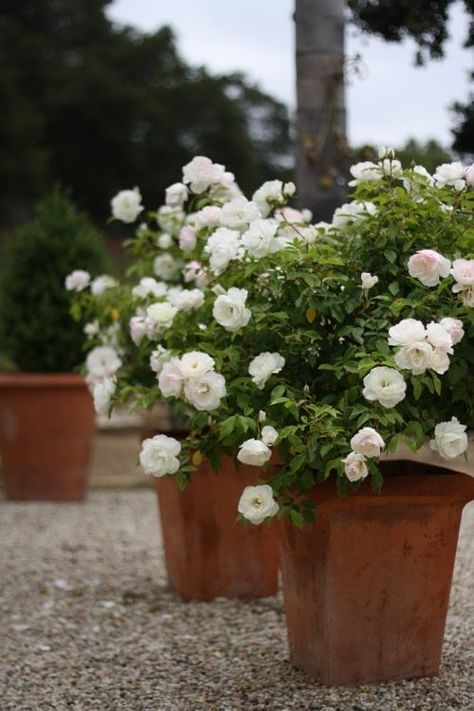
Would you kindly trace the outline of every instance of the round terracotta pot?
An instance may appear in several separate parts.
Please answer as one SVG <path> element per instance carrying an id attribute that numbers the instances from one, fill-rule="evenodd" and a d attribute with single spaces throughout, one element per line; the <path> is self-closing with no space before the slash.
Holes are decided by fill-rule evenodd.
<path id="1" fill-rule="evenodd" d="M 89 465 L 91 456 L 95 421 L 92 399 L 82 376 L 71 374 L 36 374 L 15 373 L 0 375 L 0 448 L 4 486 L 7 500 L 36 500 L 69 501 L 82 500 L 86 494 Z"/>
<path id="2" fill-rule="evenodd" d="M 337 497 L 334 480 L 318 485 L 310 494 L 316 505 L 316 522 L 299 530 L 286 521 L 281 523 L 281 560 L 285 606 L 291 663 L 304 670 L 326 685 L 350 685 L 404 678 L 438 675 L 462 508 L 468 501 L 474 499 L 474 478 L 431 466 L 404 462 L 392 462 L 384 466 L 387 474 L 381 494 L 373 494 L 367 481 L 360 490 L 343 497 Z"/>

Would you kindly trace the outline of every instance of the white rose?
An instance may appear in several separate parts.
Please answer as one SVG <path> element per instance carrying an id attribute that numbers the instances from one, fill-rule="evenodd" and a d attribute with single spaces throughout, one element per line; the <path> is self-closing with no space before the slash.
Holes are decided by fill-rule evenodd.
<path id="1" fill-rule="evenodd" d="M 252 524 L 257 525 L 261 523 L 268 517 L 272 517 L 278 512 L 279 508 L 273 497 L 273 492 L 271 486 L 266 485 L 247 486 L 243 491 L 238 504 L 238 512 Z"/>
<path id="2" fill-rule="evenodd" d="M 344 470 L 347 477 L 350 481 L 356 481 L 364 479 L 368 476 L 368 470 L 365 457 L 363 454 L 355 452 L 351 452 L 345 459 L 341 460 L 344 464 Z"/>
<path id="3" fill-rule="evenodd" d="M 170 254 L 164 254 L 156 257 L 153 264 L 154 271 L 159 277 L 165 281 L 174 280 L 179 273 L 180 265 Z"/>
<path id="4" fill-rule="evenodd" d="M 266 219 L 259 219 L 254 221 L 246 232 L 242 235 L 242 244 L 250 255 L 259 258 L 275 253 L 280 250 L 285 246 L 285 241 L 277 237 L 278 223 L 276 220 Z"/>
<path id="5" fill-rule="evenodd" d="M 150 355 L 149 363 L 151 370 L 158 376 L 161 372 L 165 363 L 171 360 L 171 353 L 160 345 L 158 345 L 155 350 L 154 349 Z"/>
<path id="6" fill-rule="evenodd" d="M 395 149 L 391 146 L 379 146 L 378 151 L 378 156 L 381 160 L 385 158 L 392 158 L 392 160 L 395 156 Z"/>
<path id="7" fill-rule="evenodd" d="M 161 392 L 164 397 L 172 397 L 179 398 L 182 396 L 184 383 L 184 379 L 181 370 L 179 358 L 173 358 L 163 364 L 158 380 L 158 384 Z"/>
<path id="8" fill-rule="evenodd" d="M 250 319 L 251 315 L 251 311 L 245 306 L 248 293 L 246 289 L 239 289 L 231 287 L 226 294 L 218 296 L 214 302 L 213 313 L 215 320 L 229 332 L 235 332 L 246 326 Z"/>
<path id="9" fill-rule="evenodd" d="M 374 286 L 380 281 L 378 277 L 367 272 L 362 272 L 361 277 L 362 289 L 366 291 L 370 290 Z"/>
<path id="10" fill-rule="evenodd" d="M 91 275 L 87 271 L 83 270 L 75 270 L 68 275 L 65 280 L 65 286 L 66 290 L 80 292 L 89 286 L 91 279 Z"/>
<path id="11" fill-rule="evenodd" d="M 185 264 L 183 272 L 184 281 L 187 283 L 194 281 L 197 283 L 198 279 L 200 275 L 204 274 L 203 265 L 198 261 L 194 260 Z"/>
<path id="12" fill-rule="evenodd" d="M 181 228 L 179 235 L 179 245 L 180 249 L 184 252 L 189 252 L 194 250 L 197 244 L 197 239 L 195 230 L 191 227 L 186 225 Z"/>
<path id="13" fill-rule="evenodd" d="M 141 298 L 145 298 L 149 296 L 160 297 L 165 296 L 167 292 L 167 285 L 163 282 L 158 282 L 152 277 L 144 277 L 140 280 L 139 284 L 132 288 L 132 295 Z"/>
<path id="14" fill-rule="evenodd" d="M 281 180 L 266 181 L 252 196 L 252 200 L 257 206 L 262 217 L 266 217 L 271 213 L 272 208 L 285 205 L 286 199 L 283 193 L 283 184 Z"/>
<path id="15" fill-rule="evenodd" d="M 167 233 L 171 233 L 173 234 L 177 233 L 184 223 L 185 218 L 185 214 L 180 207 L 172 207 L 167 205 L 163 205 L 158 209 L 156 219 L 160 229 Z"/>
<path id="16" fill-rule="evenodd" d="M 277 430 L 273 427 L 269 425 L 262 427 L 261 435 L 261 439 L 264 444 L 270 447 L 274 445 L 278 439 L 278 434 Z"/>
<path id="17" fill-rule="evenodd" d="M 212 185 L 220 182 L 224 177 L 225 173 L 225 169 L 223 165 L 213 163 L 209 158 L 202 156 L 196 156 L 187 164 L 183 168 L 183 183 L 189 184 L 192 191 L 197 194 L 203 193 Z"/>
<path id="18" fill-rule="evenodd" d="M 379 167 L 381 171 L 384 175 L 389 176 L 393 178 L 398 178 L 402 175 L 403 171 L 401 163 L 399 160 L 395 160 L 391 158 L 385 158 L 378 163 Z"/>
<path id="19" fill-rule="evenodd" d="M 193 218 L 197 229 L 216 227 L 220 224 L 220 217 L 222 208 L 215 205 L 207 205 L 198 212 L 194 214 Z"/>
<path id="20" fill-rule="evenodd" d="M 419 279 L 425 286 L 432 287 L 437 286 L 442 278 L 446 277 L 450 274 L 451 262 L 440 254 L 433 250 L 429 249 L 425 249 L 419 251 L 410 257 L 408 263 L 408 269 L 410 276 Z"/>
<path id="21" fill-rule="evenodd" d="M 108 414 L 112 397 L 116 389 L 116 381 L 112 378 L 105 378 L 94 385 L 93 394 L 94 407 L 97 414 L 100 415 L 104 415 Z"/>
<path id="22" fill-rule="evenodd" d="M 178 308 L 178 301 L 183 290 L 183 286 L 179 285 L 168 289 L 167 296 L 167 301 L 174 307 Z"/>
<path id="23" fill-rule="evenodd" d="M 352 438 L 350 443 L 353 451 L 363 455 L 368 458 L 373 457 L 380 457 L 381 452 L 385 447 L 385 443 L 383 439 L 377 431 L 370 427 L 364 427 L 357 432 Z"/>
<path id="24" fill-rule="evenodd" d="M 416 198 L 420 197 L 420 191 L 425 185 L 434 186 L 434 180 L 428 171 L 421 165 L 416 165 L 409 171 L 409 177 L 404 177 L 402 180 L 404 188 L 408 192 L 413 193 L 414 197 Z"/>
<path id="25" fill-rule="evenodd" d="M 142 316 L 136 316 L 131 317 L 129 324 L 129 330 L 130 336 L 133 342 L 138 346 L 146 333 L 146 329 L 145 318 Z"/>
<path id="26" fill-rule="evenodd" d="M 427 341 L 419 341 L 403 347 L 395 354 L 394 359 L 397 366 L 401 369 L 411 370 L 413 375 L 418 375 L 422 374 L 431 367 L 433 355 L 433 348 Z"/>
<path id="27" fill-rule="evenodd" d="M 248 373 L 252 376 L 252 381 L 256 384 L 259 389 L 263 389 L 266 383 L 272 374 L 280 373 L 285 364 L 285 359 L 278 353 L 263 352 L 254 358 L 249 365 Z"/>
<path id="28" fill-rule="evenodd" d="M 470 187 L 474 187 L 474 163 L 469 166 L 466 167 L 464 173 L 464 178 L 466 182 Z"/>
<path id="29" fill-rule="evenodd" d="M 109 346 L 100 346 L 91 350 L 87 356 L 86 361 L 86 367 L 89 377 L 93 380 L 112 377 L 122 365 L 122 361 L 115 350 Z"/>
<path id="30" fill-rule="evenodd" d="M 222 226 L 237 230 L 242 230 L 250 223 L 259 217 L 259 211 L 256 204 L 248 200 L 243 196 L 239 196 L 224 204 L 221 210 L 220 217 L 220 223 Z"/>
<path id="31" fill-rule="evenodd" d="M 221 274 L 232 260 L 241 258 L 243 252 L 240 237 L 240 232 L 223 227 L 216 230 L 209 238 L 204 251 L 210 255 L 210 267 L 212 272 L 217 275 Z"/>
<path id="32" fill-rule="evenodd" d="M 203 292 L 199 289 L 192 289 L 190 290 L 182 290 L 178 295 L 175 302 L 176 306 L 179 310 L 189 310 L 196 309 L 202 306 L 204 302 L 204 296 Z"/>
<path id="33" fill-rule="evenodd" d="M 464 172 L 464 165 L 460 162 L 444 163 L 437 167 L 434 176 L 434 180 L 437 187 L 442 188 L 446 186 L 452 186 L 456 191 L 460 191 L 465 187 Z"/>
<path id="34" fill-rule="evenodd" d="M 450 364 L 449 356 L 445 350 L 441 349 L 435 348 L 432 354 L 429 366 L 430 369 L 441 375 L 448 371 Z"/>
<path id="35" fill-rule="evenodd" d="M 95 295 L 99 295 L 108 289 L 114 287 L 118 284 L 115 279 L 108 275 L 100 275 L 93 280 L 91 286 L 91 293 Z"/>
<path id="36" fill-rule="evenodd" d="M 456 417 L 452 417 L 450 422 L 440 422 L 435 428 L 434 439 L 430 441 L 430 445 L 431 449 L 439 453 L 442 458 L 446 460 L 456 458 L 466 451 L 468 447 L 468 440 L 466 432 L 466 426 L 459 423 L 459 421 Z"/>
<path id="37" fill-rule="evenodd" d="M 258 419 L 259 423 L 263 424 L 266 421 L 267 417 L 266 412 L 262 410 L 260 410 L 258 414 Z"/>
<path id="38" fill-rule="evenodd" d="M 83 330 L 84 334 L 86 335 L 89 340 L 99 335 L 100 331 L 100 326 L 98 320 L 86 323 Z"/>
<path id="39" fill-rule="evenodd" d="M 111 208 L 113 217 L 125 223 L 131 223 L 135 221 L 138 216 L 144 209 L 140 202 L 142 198 L 138 188 L 134 188 L 133 190 L 123 190 L 113 197 L 111 201 Z"/>
<path id="40" fill-rule="evenodd" d="M 364 379 L 364 386 L 363 394 L 366 399 L 370 401 L 378 401 L 383 407 L 388 408 L 393 407 L 405 398 L 406 390 L 406 384 L 402 375 L 394 369 L 383 366 L 378 366 L 371 370 L 369 374 Z"/>
<path id="41" fill-rule="evenodd" d="M 206 353 L 197 351 L 193 351 L 183 355 L 180 360 L 180 368 L 182 375 L 185 379 L 199 377 L 213 370 L 214 370 L 215 362 L 213 358 Z"/>
<path id="42" fill-rule="evenodd" d="M 408 319 L 404 319 L 396 325 L 389 329 L 389 335 L 388 344 L 392 346 L 405 346 L 425 340 L 426 336 L 426 330 L 424 325 L 421 321 L 410 318 Z"/>
<path id="43" fill-rule="evenodd" d="M 182 183 L 175 183 L 165 189 L 165 199 L 166 205 L 173 207 L 183 207 L 184 202 L 188 199 L 188 190 L 186 186 Z"/>
<path id="44" fill-rule="evenodd" d="M 453 287 L 452 291 L 456 293 L 466 288 L 474 287 L 474 259 L 469 260 L 463 259 L 458 259 L 453 262 L 453 266 L 451 273 L 457 283 Z"/>
<path id="45" fill-rule="evenodd" d="M 270 459 L 272 455 L 271 449 L 263 441 L 255 439 L 248 439 L 241 444 L 237 455 L 237 459 L 244 464 L 255 466 L 264 466 Z"/>
<path id="46" fill-rule="evenodd" d="M 359 202 L 356 201 L 344 204 L 335 210 L 332 220 L 332 228 L 341 229 L 351 224 L 359 219 L 367 216 L 376 214 L 376 208 L 374 204 L 370 202 Z"/>
<path id="47" fill-rule="evenodd" d="M 173 239 L 170 234 L 166 233 L 164 233 L 158 237 L 158 239 L 157 243 L 159 248 L 165 250 L 170 248 L 173 244 Z"/>
<path id="48" fill-rule="evenodd" d="M 171 437 L 161 434 L 143 441 L 139 459 L 141 466 L 145 473 L 157 477 L 174 474 L 178 471 L 180 464 L 178 457 L 181 451 L 181 446 L 180 442 Z"/>
<path id="49" fill-rule="evenodd" d="M 452 345 L 453 345 L 452 337 L 446 328 L 440 323 L 431 322 L 426 326 L 427 339 L 430 344 L 435 348 L 451 354 L 453 353 Z"/>
<path id="50" fill-rule="evenodd" d="M 165 330 L 171 326 L 177 311 L 177 309 L 168 302 L 159 302 L 149 306 L 146 310 L 146 314 L 145 325 L 147 334 L 151 338 L 160 335 Z"/>
<path id="51" fill-rule="evenodd" d="M 350 168 L 350 172 L 354 179 L 348 183 L 351 186 L 357 185 L 361 182 L 373 182 L 381 179 L 382 175 L 381 168 L 371 161 L 363 161 L 351 166 Z"/>
<path id="52" fill-rule="evenodd" d="M 445 317 L 440 321 L 440 325 L 447 330 L 451 337 L 453 345 L 455 345 L 461 341 L 465 334 L 463 327 L 463 324 L 461 320 L 449 317 Z"/>
<path id="53" fill-rule="evenodd" d="M 221 374 L 211 371 L 197 377 L 190 378 L 185 381 L 184 390 L 184 394 L 187 401 L 197 410 L 209 412 L 217 409 L 220 405 L 221 400 L 226 394 L 225 379 Z"/>

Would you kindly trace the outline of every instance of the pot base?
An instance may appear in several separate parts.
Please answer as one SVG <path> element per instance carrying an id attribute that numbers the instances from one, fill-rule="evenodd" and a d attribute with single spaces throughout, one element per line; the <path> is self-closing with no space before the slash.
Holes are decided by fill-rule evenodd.
<path id="1" fill-rule="evenodd" d="M 418 475 L 416 464 L 393 463 L 390 470 L 406 468 L 414 474 L 386 477 L 381 494 L 373 494 L 367 485 L 345 497 L 336 497 L 334 482 L 327 482 L 314 489 L 314 499 L 317 504 L 315 525 L 298 530 L 286 521 L 282 526 L 281 561 L 291 663 L 307 672 L 326 685 L 350 685 L 415 677 L 434 676 L 438 673 L 461 515 L 465 503 L 474 497 L 474 479 L 462 474 L 454 474 L 424 466 L 432 473 Z"/>

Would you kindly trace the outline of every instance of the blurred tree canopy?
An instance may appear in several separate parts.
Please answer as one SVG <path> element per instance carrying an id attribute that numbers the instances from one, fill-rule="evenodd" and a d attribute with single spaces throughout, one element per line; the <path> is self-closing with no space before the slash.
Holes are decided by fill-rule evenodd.
<path id="1" fill-rule="evenodd" d="M 143 34 L 129 27 L 115 26 L 104 13 L 111 0 L 2 0 L 0 11 L 0 205 L 2 223 L 14 219 L 58 182 L 71 189 L 74 200 L 101 222 L 108 216 L 109 199 L 118 189 L 139 185 L 146 204 L 152 206 L 165 187 L 178 179 L 177 169 L 197 153 L 206 154 L 235 172 L 244 191 L 251 191 L 266 178 L 286 176 L 292 164 L 292 148 L 289 133 L 290 123 L 286 107 L 248 82 L 243 75 L 213 76 L 203 68 L 190 67 L 178 54 L 172 29 L 164 27 L 152 34 Z"/>
<path id="2" fill-rule="evenodd" d="M 457 0 L 348 0 L 352 21 L 365 32 L 377 34 L 387 41 L 399 42 L 408 37 L 414 40 L 418 47 L 416 58 L 417 64 L 423 64 L 428 58 L 439 59 L 444 56 L 445 41 L 449 38 L 447 25 L 449 9 Z M 471 94 L 466 104 L 459 102 L 453 106 L 456 118 L 456 124 L 453 130 L 454 141 L 453 148 L 462 155 L 469 156 L 474 155 L 474 94 Z M 474 0 L 464 0 L 464 6 L 470 20 L 464 47 L 474 47 Z"/>

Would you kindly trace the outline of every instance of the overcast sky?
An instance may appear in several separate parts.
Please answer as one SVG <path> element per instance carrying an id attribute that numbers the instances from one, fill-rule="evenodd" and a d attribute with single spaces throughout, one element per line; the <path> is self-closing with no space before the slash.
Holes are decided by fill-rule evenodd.
<path id="1" fill-rule="evenodd" d="M 366 75 L 364 79 L 355 79 L 348 88 L 348 132 L 351 143 L 401 144 L 410 136 L 423 140 L 434 137 L 447 146 L 451 141 L 449 127 L 453 124 L 448 107 L 456 100 L 465 100 L 469 92 L 468 72 L 472 67 L 472 52 L 462 48 L 467 30 L 467 20 L 461 5 L 458 1 L 453 8 L 449 27 L 451 38 L 447 46 L 446 58 L 442 61 L 431 62 L 424 68 L 414 67 L 414 43 L 408 42 L 396 46 L 348 29 L 346 48 L 348 57 L 360 53 L 363 58 Z M 145 31 L 153 31 L 164 24 L 170 24 L 177 34 L 179 50 L 186 60 L 194 64 L 206 65 L 213 72 L 243 71 L 269 93 L 294 107 L 294 44 L 292 14 L 294 0 L 242 0 L 235 2 L 220 0 L 115 0 L 109 10 L 110 17 L 116 22 L 134 25 Z"/>

